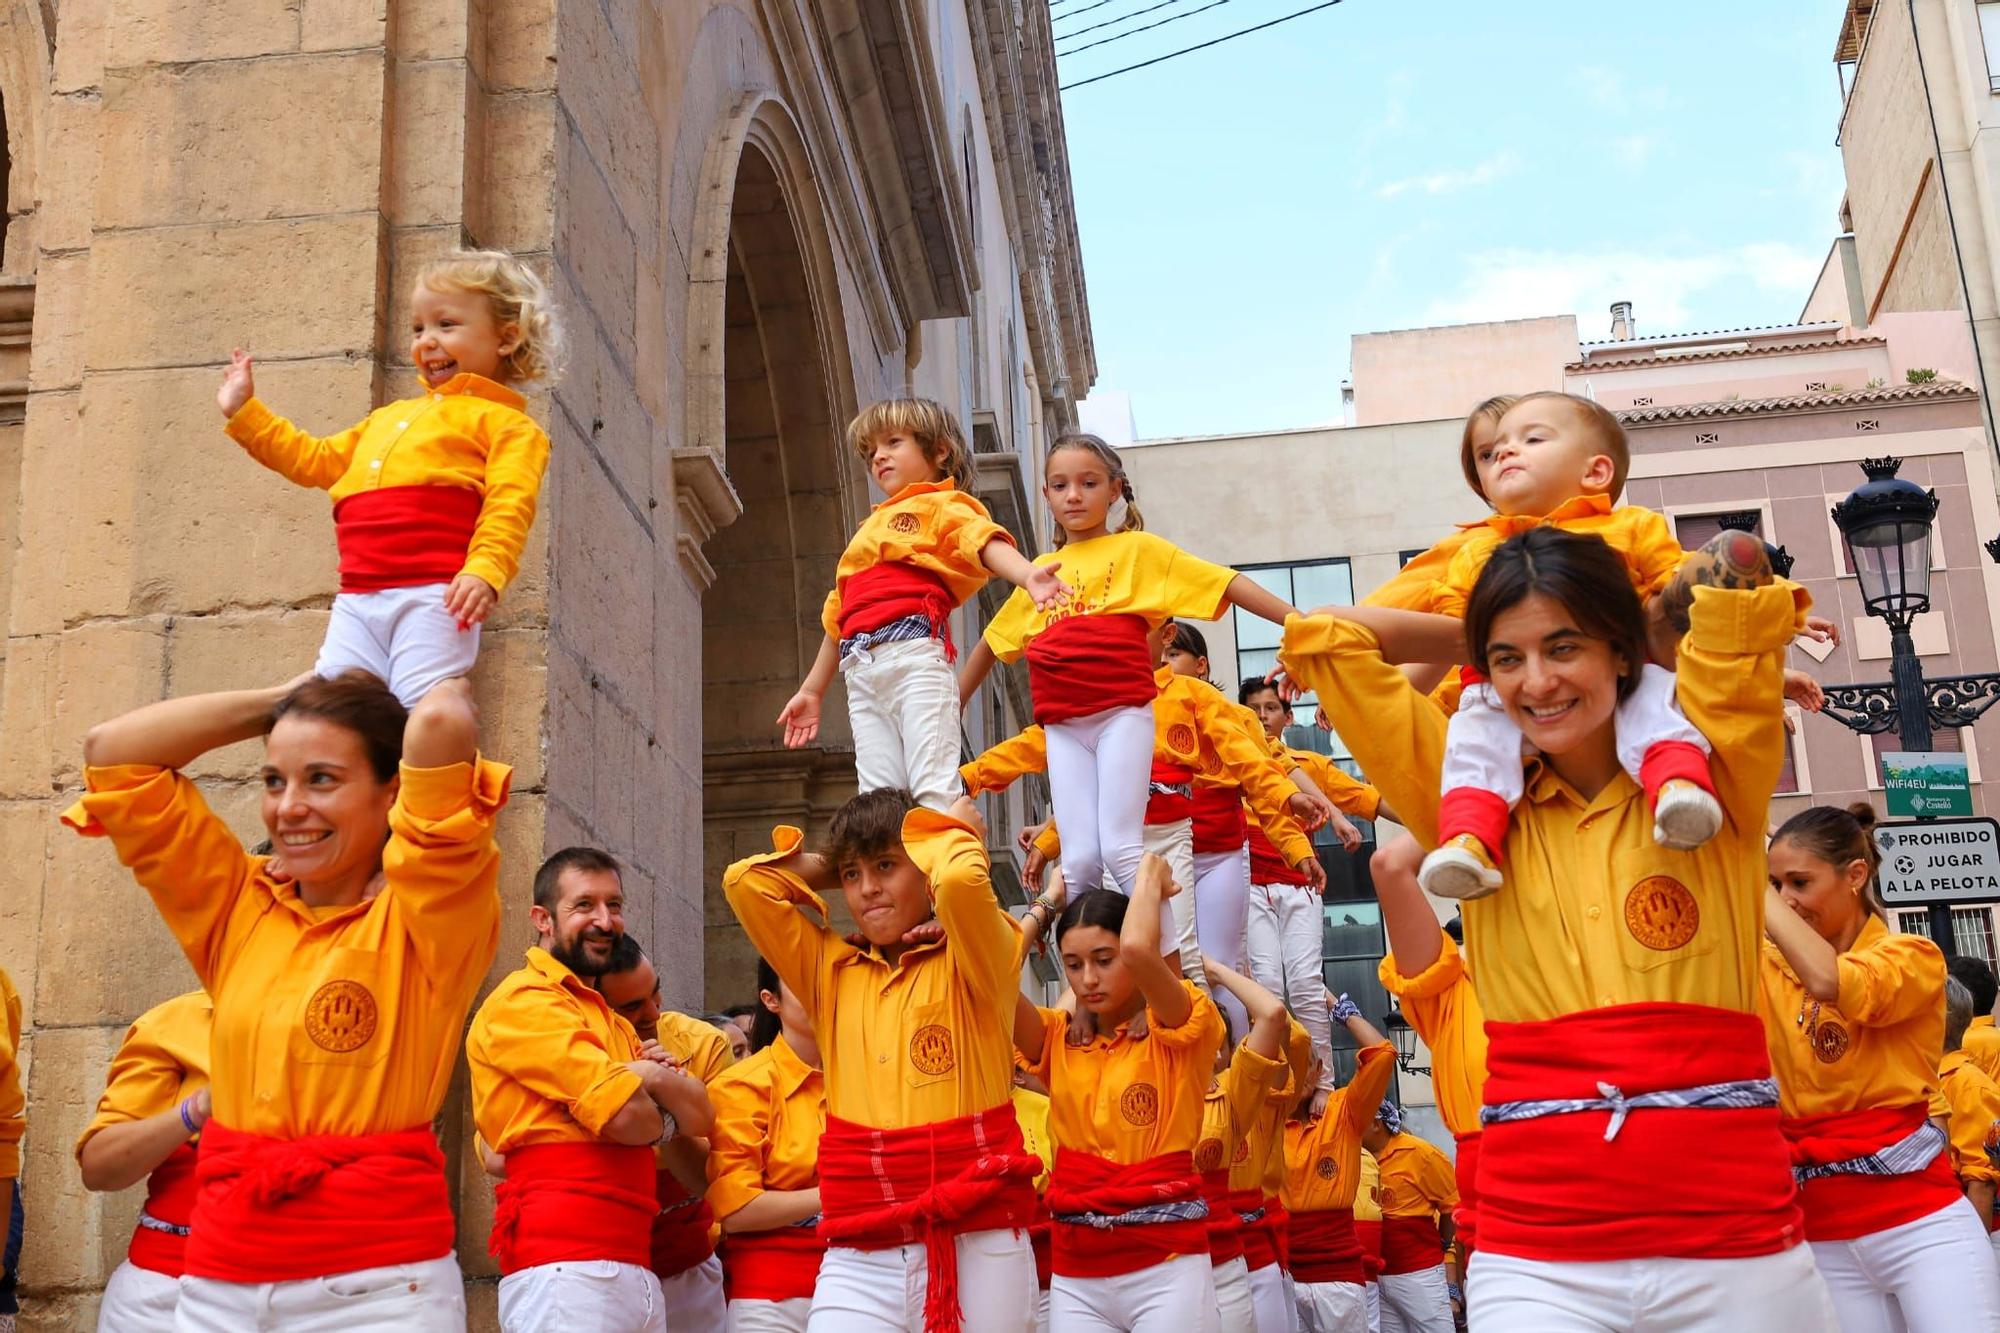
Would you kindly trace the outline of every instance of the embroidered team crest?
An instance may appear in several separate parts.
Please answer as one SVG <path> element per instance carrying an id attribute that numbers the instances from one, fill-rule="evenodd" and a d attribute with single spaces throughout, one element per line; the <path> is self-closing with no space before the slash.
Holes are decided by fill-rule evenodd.
<path id="1" fill-rule="evenodd" d="M 1337 1163 L 1330 1157 L 1320 1157 L 1315 1164 L 1315 1172 L 1321 1180 L 1330 1181 L 1334 1179 L 1338 1173 Z"/>
<path id="2" fill-rule="evenodd" d="M 1848 1051 L 1851 1037 L 1845 1027 L 1831 1020 L 1824 1020 L 1815 1027 L 1812 1034 L 1812 1045 L 1816 1058 L 1823 1063 L 1831 1064 L 1840 1060 Z"/>
<path id="3" fill-rule="evenodd" d="M 1169 749 L 1178 754 L 1192 753 L 1196 747 L 1196 737 L 1193 727 L 1184 723 L 1176 723 L 1169 728 L 1167 740 Z"/>
<path id="4" fill-rule="evenodd" d="M 1249 1147 L 1247 1139 L 1239 1138 L 1232 1157 L 1232 1166 L 1241 1164 L 1249 1159 Z"/>
<path id="5" fill-rule="evenodd" d="M 1120 1113 L 1127 1123 L 1139 1127 L 1150 1126 L 1156 1122 L 1159 1109 L 1159 1094 L 1151 1084 L 1139 1083 L 1127 1087 L 1120 1099 Z"/>
<path id="6" fill-rule="evenodd" d="M 1200 1143 L 1195 1154 L 1195 1164 L 1198 1172 L 1205 1173 L 1221 1169 L 1223 1165 L 1223 1145 L 1219 1139 L 1206 1139 Z"/>
<path id="7" fill-rule="evenodd" d="M 1624 908 L 1626 925 L 1632 936 L 1649 949 L 1664 951 L 1680 948 L 1692 940 L 1699 927 L 1700 911 L 1694 896 L 1685 886 L 1670 876 L 1654 875 L 1640 880 L 1627 894 Z"/>
<path id="8" fill-rule="evenodd" d="M 374 1035 L 378 1022 L 378 1009 L 375 999 L 365 986 L 352 980 L 338 979 L 322 984 L 307 1002 L 304 1021 L 307 1035 L 321 1049 L 338 1054 L 351 1052 L 365 1045 Z"/>
<path id="9" fill-rule="evenodd" d="M 955 1058 L 950 1031 L 939 1024 L 928 1024 L 918 1029 L 910 1039 L 909 1054 L 912 1065 L 922 1074 L 936 1076 L 951 1072 L 955 1067 Z"/>

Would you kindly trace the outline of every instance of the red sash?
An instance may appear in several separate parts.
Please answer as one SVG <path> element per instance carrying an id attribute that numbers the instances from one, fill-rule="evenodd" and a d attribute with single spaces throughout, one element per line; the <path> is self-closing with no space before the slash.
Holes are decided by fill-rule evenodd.
<path id="1" fill-rule="evenodd" d="M 1198 853 L 1232 852 L 1244 845 L 1248 833 L 1240 788 L 1229 786 L 1220 787 L 1196 786 L 1194 799 L 1193 848 Z"/>
<path id="2" fill-rule="evenodd" d="M 333 506 L 342 593 L 362 593 L 451 581 L 463 567 L 484 501 L 478 492 L 460 487 L 437 485 L 408 485 L 361 491 L 343 498 Z"/>
<path id="3" fill-rule="evenodd" d="M 450 1254 L 456 1237 L 441 1153 L 429 1125 L 403 1131 L 355 1136 L 319 1135 L 282 1139 L 246 1134 L 209 1120 L 197 1159 L 198 1194 L 186 1248 L 186 1275 L 243 1283 L 288 1281 L 395 1264 L 427 1262 Z"/>
<path id="4" fill-rule="evenodd" d="M 657 1212 L 651 1223 L 650 1263 L 653 1272 L 663 1278 L 675 1277 L 705 1262 L 716 1251 L 712 1238 L 714 1215 L 705 1198 L 694 1198 L 670 1171 L 658 1168 L 655 1177 Z"/>
<path id="5" fill-rule="evenodd" d="M 1475 1131 L 1456 1136 L 1455 1174 L 1459 1193 L 1459 1203 L 1454 1212 L 1456 1241 L 1468 1255 L 1475 1248 L 1477 1231 L 1476 1172 L 1482 1135 Z"/>
<path id="6" fill-rule="evenodd" d="M 1440 1233 L 1434 1219 L 1427 1216 L 1400 1216 L 1387 1215 L 1383 1218 L 1381 1274 L 1398 1275 L 1426 1270 L 1443 1263 L 1443 1248 Z"/>
<path id="7" fill-rule="evenodd" d="M 1114 708 L 1150 704 L 1158 695 L 1146 639 L 1150 627 L 1142 616 L 1117 614 L 1099 615 L 1076 613 L 1054 621 L 1026 645 L 1034 721 L 1045 725 L 1075 720 Z"/>
<path id="8" fill-rule="evenodd" d="M 1169 1152 L 1136 1164 L 1120 1163 L 1065 1147 L 1058 1147 L 1054 1171 L 1047 1189 L 1047 1205 L 1054 1218 L 1053 1273 L 1076 1278 L 1106 1278 L 1136 1272 L 1181 1255 L 1208 1253 L 1208 1227 L 1202 1218 L 1101 1229 L 1062 1221 L 1062 1215 L 1077 1213 L 1119 1214 L 1147 1205 L 1191 1201 L 1202 1197 L 1200 1178 L 1194 1170 L 1190 1151 Z"/>
<path id="9" fill-rule="evenodd" d="M 1278 1255 L 1267 1212 L 1264 1219 L 1254 1223 L 1238 1222 L 1242 1252 L 1248 1268 L 1253 1271 L 1278 1263 Z M 1228 1206 L 1237 1214 L 1251 1213 L 1266 1207 L 1264 1196 L 1259 1189 L 1233 1190 L 1228 1197 Z"/>
<path id="10" fill-rule="evenodd" d="M 1352 1209 L 1327 1209 L 1290 1214 L 1289 1234 L 1291 1262 L 1289 1270 L 1297 1283 L 1339 1282 L 1361 1284 L 1367 1280 L 1364 1270 L 1363 1254 Z"/>
<path id="11" fill-rule="evenodd" d="M 182 1144 L 154 1169 L 147 1181 L 147 1196 L 143 1211 L 151 1219 L 174 1227 L 190 1227 L 199 1188 L 197 1177 L 197 1147 L 193 1144 Z M 128 1248 L 128 1259 L 135 1267 L 177 1278 L 184 1273 L 188 1237 L 139 1226 L 135 1229 Z"/>
<path id="12" fill-rule="evenodd" d="M 1256 821 L 1246 821 L 1251 867 L 1251 883 L 1256 884 L 1281 884 L 1308 888 L 1311 882 L 1309 878 L 1286 861 Z"/>
<path id="13" fill-rule="evenodd" d="M 1202 1193 L 1209 1205 L 1207 1224 L 1210 1256 L 1213 1264 L 1220 1265 L 1245 1254 L 1242 1229 L 1237 1220 L 1228 1185 L 1228 1168 L 1222 1168 L 1201 1174 Z"/>
<path id="14" fill-rule="evenodd" d="M 1483 1250 L 1532 1260 L 1583 1262 L 1646 1258 L 1739 1258 L 1779 1252 L 1799 1243 L 1804 1229 L 1776 1107 L 1754 1108 L 1636 1108 L 1613 1139 L 1606 1142 L 1607 1110 L 1555 1115 L 1485 1126 L 1477 1169 L 1479 1242 Z M 1600 1098 L 1600 1081 L 1631 1095 L 1771 1076 L 1762 1023 L 1752 1014 L 1675 1003 L 1644 1003 L 1580 1012 L 1552 1020 L 1515 1023 L 1488 1021 L 1487 1107 L 1521 1100 Z M 1671 1168 L 1699 1162 L 1701 1170 Z"/>
<path id="15" fill-rule="evenodd" d="M 925 1333 L 956 1333 L 960 1326 L 955 1246 L 956 1236 L 989 1230 L 1026 1228 L 1033 1222 L 1037 1201 L 1032 1184 L 1043 1164 L 1027 1152 L 1011 1102 L 976 1115 L 902 1129 L 874 1129 L 830 1116 L 820 1146 L 819 1171 L 823 1212 L 819 1234 L 828 1245 L 875 1251 L 921 1241 L 926 1247 L 928 1286 L 924 1315 Z"/>
<path id="16" fill-rule="evenodd" d="M 596 1142 L 568 1142 L 516 1147 L 506 1155 L 506 1176 L 496 1185 L 496 1205 L 488 1248 L 504 1275 L 543 1265 L 571 1261 L 607 1261 L 645 1266 L 649 1231 L 659 1207 L 652 1188 L 653 1156 L 651 1148 Z"/>
<path id="17" fill-rule="evenodd" d="M 1290 1214 L 1277 1197 L 1266 1195 L 1264 1201 L 1266 1216 L 1263 1225 L 1269 1229 L 1275 1254 L 1280 1267 L 1289 1272 L 1291 1259 L 1290 1240 Z"/>
<path id="18" fill-rule="evenodd" d="M 948 661 L 955 661 L 955 647 L 950 634 L 949 616 L 954 604 L 944 580 L 936 574 L 902 562 L 882 562 L 849 576 L 840 586 L 839 638 L 845 639 L 873 631 L 910 616 L 922 615 L 931 626 L 932 635 L 942 641 Z"/>
<path id="19" fill-rule="evenodd" d="M 1928 1216 L 1962 1197 L 1948 1148 L 1920 1172 L 1887 1176 L 1842 1174 L 1811 1178 L 1800 1186 L 1807 1239 L 1817 1241 L 1851 1240 Z M 1795 1166 L 1825 1165 L 1865 1156 L 1902 1139 L 1919 1128 L 1929 1114 L 1924 1104 L 1783 1119 L 1782 1126 Z"/>
<path id="20" fill-rule="evenodd" d="M 1370 1283 L 1376 1282 L 1383 1268 L 1382 1254 L 1384 1225 L 1380 1218 L 1367 1220 L 1355 1219 L 1355 1229 L 1357 1238 L 1362 1250 L 1362 1264 L 1365 1282 Z"/>
<path id="21" fill-rule="evenodd" d="M 1163 786 L 1184 786 L 1190 788 L 1187 794 L 1162 792 L 1150 789 L 1144 822 L 1148 825 L 1166 824 L 1193 818 L 1192 769 L 1155 756 L 1148 783 Z"/>
<path id="22" fill-rule="evenodd" d="M 725 1299 L 778 1301 L 813 1297 L 825 1244 L 811 1227 L 787 1227 L 768 1231 L 731 1233 L 724 1237 L 720 1251 L 723 1262 Z"/>

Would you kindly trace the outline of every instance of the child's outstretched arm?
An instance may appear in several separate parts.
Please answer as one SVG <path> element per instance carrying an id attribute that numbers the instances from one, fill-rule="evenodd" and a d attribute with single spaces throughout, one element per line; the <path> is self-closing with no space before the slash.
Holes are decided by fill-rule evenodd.
<path id="1" fill-rule="evenodd" d="M 1284 623 L 1287 616 L 1299 614 L 1299 610 L 1283 600 L 1246 575 L 1238 573 L 1228 584 L 1225 595 L 1226 602 L 1280 625 Z"/>
<path id="2" fill-rule="evenodd" d="M 996 664 L 997 657 L 983 637 L 967 652 L 959 677 L 959 690 L 962 710 L 972 696 Z"/>
<path id="3" fill-rule="evenodd" d="M 784 743 L 789 748 L 799 748 L 816 740 L 820 722 L 821 701 L 838 667 L 839 648 L 837 640 L 829 635 L 824 637 L 813 664 L 799 690 L 782 709 L 776 723 L 784 729 Z"/>
<path id="4" fill-rule="evenodd" d="M 986 543 L 981 552 L 981 562 L 989 572 L 1014 584 L 1028 593 L 1038 608 L 1045 608 L 1071 595 L 1074 590 L 1057 575 L 1060 559 L 1038 565 L 1021 554 L 1010 540 L 997 536 Z"/>
<path id="5" fill-rule="evenodd" d="M 298 485 L 321 489 L 329 488 L 344 474 L 361 437 L 365 421 L 333 437 L 315 438 L 276 414 L 255 397 L 253 360 L 245 350 L 236 348 L 217 393 L 217 403 L 227 420 L 227 433 L 257 461 Z"/>

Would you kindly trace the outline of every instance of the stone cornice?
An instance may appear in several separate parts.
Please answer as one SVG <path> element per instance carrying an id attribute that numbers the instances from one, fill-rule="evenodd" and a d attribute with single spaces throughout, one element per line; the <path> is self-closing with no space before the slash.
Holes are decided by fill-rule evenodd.
<path id="1" fill-rule="evenodd" d="M 36 288 L 33 277 L 21 278 L 0 278 L 0 425 L 14 425 L 24 421 L 28 389 L 30 349 Z"/>

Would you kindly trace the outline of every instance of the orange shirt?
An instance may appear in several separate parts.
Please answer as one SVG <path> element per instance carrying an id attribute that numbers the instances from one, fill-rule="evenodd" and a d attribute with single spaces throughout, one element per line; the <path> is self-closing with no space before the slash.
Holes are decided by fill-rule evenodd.
<path id="1" fill-rule="evenodd" d="M 539 489 L 550 451 L 549 438 L 524 411 L 525 401 L 513 388 L 464 372 L 431 391 L 378 408 L 362 422 L 332 437 L 314 438 L 252 397 L 227 423 L 226 430 L 253 458 L 299 485 L 328 490 L 333 502 L 364 491 L 419 485 L 450 487 L 478 492 L 483 501 L 463 569 L 502 592 L 514 576 L 536 511 Z"/>
<path id="2" fill-rule="evenodd" d="M 113 1125 L 143 1120 L 173 1109 L 207 1085 L 213 1005 L 206 991 L 197 990 L 169 999 L 145 1012 L 131 1025 L 112 1062 L 104 1091 L 97 1104 L 95 1114 L 77 1140 L 73 1151 L 80 1157 L 85 1145 L 102 1130 Z"/>
<path id="3" fill-rule="evenodd" d="M 1312 1049 L 1309 1035 L 1303 1027 L 1288 1016 L 1286 1082 L 1272 1089 L 1246 1137 L 1249 1145 L 1249 1170 L 1240 1184 L 1237 1170 L 1231 1169 L 1231 1189 L 1258 1188 L 1267 1198 L 1276 1199 L 1281 1195 L 1287 1170 L 1284 1146 L 1284 1126 L 1290 1112 L 1305 1095 L 1307 1079 L 1311 1071 Z"/>
<path id="4" fill-rule="evenodd" d="M 937 482 L 918 482 L 902 488 L 894 497 L 875 505 L 841 555 L 835 574 L 835 584 L 824 601 L 821 621 L 827 636 L 838 639 L 842 587 L 856 574 L 880 564 L 899 563 L 936 575 L 943 583 L 954 605 L 963 605 L 990 577 L 981 553 L 995 539 L 1014 545 L 1006 530 L 994 522 L 983 504 L 948 478 Z"/>
<path id="5" fill-rule="evenodd" d="M 1546 516 L 1496 514 L 1464 527 L 1465 539 L 1458 544 L 1447 567 L 1432 585 L 1426 604 L 1411 607 L 1462 618 L 1472 588 L 1496 548 L 1513 535 L 1544 525 L 1601 538 L 1622 557 L 1635 589 L 1643 599 L 1661 592 L 1676 572 L 1685 555 L 1667 521 L 1655 511 L 1637 506 L 1613 507 L 1609 496 L 1583 495 L 1568 500 Z"/>
<path id="6" fill-rule="evenodd" d="M 19 1060 L 22 1008 L 18 993 L 6 971 L 0 968 L 0 1049 L 0 1179 L 16 1179 L 20 1173 L 20 1142 L 25 1132 L 25 1102 Z M 6 1225 L 0 1222 L 0 1232 L 6 1231 Z"/>
<path id="7" fill-rule="evenodd" d="M 1427 1217 L 1434 1220 L 1455 1208 L 1459 1201 L 1455 1172 L 1451 1161 L 1432 1144 L 1405 1131 L 1393 1136 L 1376 1155 L 1380 1170 L 1380 1203 L 1385 1217 Z"/>
<path id="8" fill-rule="evenodd" d="M 1437 960 L 1413 978 L 1402 975 L 1393 954 L 1385 956 L 1377 971 L 1384 988 L 1399 999 L 1402 1012 L 1432 1052 L 1432 1085 L 1440 1116 L 1455 1135 L 1478 1133 L 1486 1072 L 1487 1044 L 1483 1011 L 1462 954 L 1453 940 L 1440 929 L 1441 952 Z"/>
<path id="9" fill-rule="evenodd" d="M 657 1026 L 657 1040 L 661 1047 L 683 1063 L 688 1074 L 707 1084 L 736 1063 L 727 1035 L 708 1022 L 673 1010 L 661 1010 Z"/>
<path id="10" fill-rule="evenodd" d="M 640 1041 L 631 1024 L 607 1005 L 600 994 L 542 947 L 529 948 L 525 965 L 502 979 L 475 1014 L 465 1043 L 470 1069 L 474 1120 L 481 1138 L 498 1154 L 542 1144 L 598 1142 L 606 1125 L 643 1085 L 639 1075 L 627 1066 L 640 1058 Z"/>
<path id="11" fill-rule="evenodd" d="M 1974 1016 L 1963 1037 L 1962 1048 L 1971 1061 L 1992 1080 L 2000 1084 L 2000 1030 L 1991 1014 Z"/>
<path id="12" fill-rule="evenodd" d="M 1354 1202 L 1354 1211 L 1357 1222 L 1380 1222 L 1383 1216 L 1380 1166 L 1376 1158 L 1364 1148 L 1360 1154 L 1359 1181 Z"/>
<path id="13" fill-rule="evenodd" d="M 149 892 L 215 1004 L 210 1060 L 214 1117 L 232 1130 L 281 1138 L 399 1132 L 432 1122 L 447 1090 L 468 1010 L 497 948 L 500 913 L 494 821 L 507 800 L 510 768 L 483 758 L 430 770 L 404 765 L 383 854 L 384 889 L 374 898 L 344 907 L 308 907 L 292 883 L 272 881 L 264 857 L 251 857 L 186 777 L 170 769 L 136 765 L 86 768 L 87 793 L 63 818 L 81 833 L 109 836 L 136 880 Z"/>
<path id="14" fill-rule="evenodd" d="M 806 1064 L 781 1035 L 768 1046 L 718 1074 L 707 1086 L 715 1120 L 707 1161 L 709 1187 L 705 1195 L 718 1221 L 728 1218 L 766 1191 L 792 1191 L 813 1188 L 818 1184 L 818 1146 L 826 1125 L 825 1081 L 821 1071 Z"/>
<path id="15" fill-rule="evenodd" d="M 1278 747 L 1290 765 L 1303 769 L 1322 793 L 1344 814 L 1365 819 L 1376 819 L 1381 797 L 1376 788 L 1350 775 L 1327 755 L 1313 751 L 1284 746 L 1280 741 Z"/>
<path id="16" fill-rule="evenodd" d="M 1151 532 L 1129 531 L 1073 542 L 1036 557 L 1036 565 L 1060 561 L 1060 576 L 1074 591 L 1062 604 L 1038 609 L 1026 590 L 1017 588 L 985 630 L 985 641 L 1000 661 L 1012 661 L 1021 656 L 1030 641 L 1056 621 L 1079 615 L 1137 615 L 1155 628 L 1172 616 L 1214 621 L 1222 612 L 1235 571 L 1197 558 Z"/>
<path id="17" fill-rule="evenodd" d="M 1225 1034 L 1221 1014 L 1211 999 L 1185 979 L 1179 983 L 1192 1001 L 1192 1012 L 1179 1026 L 1165 1027 L 1148 1008 L 1148 1033 L 1136 1042 L 1127 1035 L 1130 1022 L 1122 1023 L 1108 1036 L 1099 1033 L 1083 1046 L 1071 1046 L 1066 1037 L 1071 1016 L 1060 1010 L 1042 1009 L 1043 1054 L 1033 1071 L 1050 1086 L 1050 1132 L 1056 1145 L 1122 1164 L 1138 1164 L 1170 1152 L 1194 1152 L 1201 1134 L 1204 1092 Z"/>
<path id="18" fill-rule="evenodd" d="M 804 838 L 796 828 L 775 829 L 773 852 L 737 862 L 724 874 L 724 892 L 753 944 L 804 1004 L 822 1047 L 829 1114 L 850 1122 L 885 1129 L 909 1128 L 986 1112 L 1010 1100 L 1013 1066 L 1012 1018 L 1018 983 L 1018 925 L 994 897 L 984 846 L 970 828 L 942 814 L 917 808 L 905 816 L 903 850 L 929 877 L 937 921 L 943 926 L 946 939 L 905 949 L 893 963 L 874 949 L 851 946 L 829 925 L 825 904 L 793 871 L 776 864 L 799 850 Z"/>
<path id="19" fill-rule="evenodd" d="M 1196 1169 L 1205 1173 L 1231 1166 L 1231 1188 L 1250 1188 L 1255 1182 L 1247 1171 L 1241 1184 L 1235 1181 L 1236 1167 L 1249 1161 L 1248 1132 L 1270 1096 L 1286 1077 L 1287 1066 L 1283 1060 L 1266 1058 L 1250 1048 L 1246 1040 L 1238 1043 L 1227 1068 L 1212 1080 L 1204 1097 L 1201 1133 L 1195 1152 Z"/>
<path id="20" fill-rule="evenodd" d="M 1781 672 L 1805 594 L 1783 582 L 1755 590 L 1695 589 L 1691 628 L 1680 648 L 1677 697 L 1686 716 L 1714 745 L 1711 768 L 1725 820 L 1721 832 L 1693 852 L 1670 852 L 1654 843 L 1652 817 L 1639 786 L 1622 772 L 1588 801 L 1545 764 L 1533 763 L 1505 845 L 1506 891 L 1464 905 L 1463 914 L 1471 954 L 1480 959 L 1479 997 L 1488 1020 L 1508 1022 L 1539 1020 L 1620 1004 L 1660 1000 L 1752 1013 L 1757 991 L 1768 808 L 1786 747 Z M 1287 622 L 1281 658 L 1298 682 L 1315 691 L 1375 784 L 1422 844 L 1435 845 L 1446 718 L 1383 658 L 1374 634 L 1349 620 L 1296 617 Z"/>
<path id="21" fill-rule="evenodd" d="M 2000 1087 L 1961 1049 L 1944 1053 L 1939 1069 L 1941 1087 L 1950 1109 L 1948 1123 L 1954 1168 L 1963 1184 L 1978 1180 L 2000 1185 L 2000 1165 L 1996 1165 L 1990 1153 L 2000 1147 Z"/>
<path id="22" fill-rule="evenodd" d="M 1813 1000 L 1774 944 L 1765 943 L 1761 954 L 1762 1012 L 1773 1071 L 1780 1085 L 1782 1113 L 1794 1117 L 1930 1103 L 1938 1092 L 1938 1059 L 1943 1047 L 1945 962 L 1938 946 L 1921 936 L 1892 934 L 1881 920 L 1871 916 L 1852 947 L 1838 958 L 1838 999 L 1830 1004 Z"/>
<path id="23" fill-rule="evenodd" d="M 1392 1046 L 1382 1043 L 1358 1051 L 1356 1077 L 1332 1094 L 1322 1116 L 1314 1122 L 1288 1121 L 1284 1132 L 1285 1180 L 1281 1197 L 1286 1208 L 1293 1213 L 1353 1208 L 1360 1183 L 1361 1137 L 1377 1113 L 1397 1067 Z"/>

